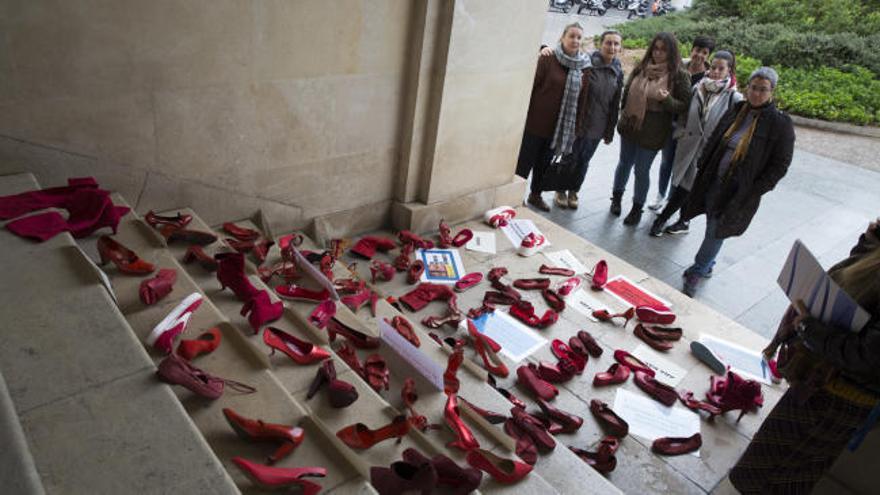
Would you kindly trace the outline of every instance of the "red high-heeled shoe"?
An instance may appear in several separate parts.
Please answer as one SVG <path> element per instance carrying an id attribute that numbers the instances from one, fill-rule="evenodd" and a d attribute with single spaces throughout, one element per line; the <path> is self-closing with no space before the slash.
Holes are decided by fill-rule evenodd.
<path id="1" fill-rule="evenodd" d="M 553 399 L 558 393 L 556 387 L 539 377 L 532 368 L 526 365 L 522 365 L 517 370 L 517 383 L 521 385 L 524 389 L 529 391 L 537 397 L 548 401 Z"/>
<path id="2" fill-rule="evenodd" d="M 227 222 L 222 225 L 223 230 L 240 241 L 256 241 L 260 236 L 260 232 L 255 230 L 239 226 L 231 222 Z"/>
<path id="3" fill-rule="evenodd" d="M 457 377 L 457 372 L 463 360 L 463 356 L 464 340 L 456 340 L 454 346 L 454 350 L 449 356 L 447 362 L 447 366 L 443 376 L 444 380 L 444 392 L 447 394 L 455 394 L 459 391 L 460 383 Z"/>
<path id="4" fill-rule="evenodd" d="M 338 431 L 336 434 L 346 445 L 354 449 L 367 449 L 380 442 L 393 438 L 397 439 L 398 443 L 409 431 L 411 427 L 410 423 L 405 415 L 400 415 L 394 418 L 392 422 L 376 430 L 372 430 L 363 423 L 357 423 L 346 427 Z"/>
<path id="5" fill-rule="evenodd" d="M 248 301 L 244 304 L 240 312 L 241 316 L 246 316 L 255 334 L 259 333 L 261 328 L 267 323 L 280 319 L 283 313 L 283 303 L 280 301 L 272 302 L 268 293 L 266 290 L 260 290 Z"/>
<path id="6" fill-rule="evenodd" d="M 261 465 L 239 457 L 234 457 L 230 460 L 237 465 L 255 484 L 266 489 L 277 489 L 295 487 L 301 487 L 301 495 L 317 495 L 322 489 L 321 485 L 304 479 L 304 477 L 326 477 L 326 469 L 322 467 L 280 468 Z"/>
<path id="7" fill-rule="evenodd" d="M 338 294 L 343 294 L 348 295 L 361 292 L 365 287 L 365 281 L 361 280 L 357 280 L 350 278 L 346 278 L 344 279 L 336 279 L 333 281 L 334 287 Z"/>
<path id="8" fill-rule="evenodd" d="M 411 258 L 415 249 L 415 245 L 410 243 L 404 243 L 400 250 L 400 252 L 394 260 L 392 264 L 398 272 L 403 272 L 408 269 L 412 262 Z"/>
<path id="9" fill-rule="evenodd" d="M 173 269 L 163 269 L 159 270 L 156 276 L 150 279 L 143 280 L 139 287 L 139 296 L 142 302 L 146 305 L 153 305 L 172 292 L 174 284 L 177 278 L 177 272 Z"/>
<path id="10" fill-rule="evenodd" d="M 643 362 L 626 351 L 622 350 L 615 350 L 614 357 L 617 362 L 630 369 L 630 371 L 635 372 L 640 371 L 652 377 L 655 376 L 655 372 Z"/>
<path id="11" fill-rule="evenodd" d="M 509 376 L 509 370 L 506 365 L 496 353 L 502 347 L 486 335 L 479 332 L 471 320 L 467 319 L 468 332 L 474 349 L 481 358 L 483 362 L 484 367 L 489 373 L 503 378 Z"/>
<path id="12" fill-rule="evenodd" d="M 524 409 L 526 408 L 526 404 L 514 394 L 508 390 L 498 386 L 494 377 L 490 374 L 487 378 L 487 383 L 501 395 L 515 406 Z"/>
<path id="13" fill-rule="evenodd" d="M 257 293 L 258 289 L 254 287 L 245 273 L 245 261 L 244 256 L 240 253 L 216 253 L 214 257 L 218 264 L 217 271 L 217 278 L 220 283 L 222 291 L 229 287 L 240 301 L 246 302 L 252 299 Z"/>
<path id="14" fill-rule="evenodd" d="M 689 437 L 663 437 L 655 439 L 652 445 L 652 451 L 659 454 L 668 455 L 681 455 L 696 451 L 701 447 L 702 443 L 701 435 L 699 432 Z"/>
<path id="15" fill-rule="evenodd" d="M 722 413 L 721 409 L 707 402 L 701 401 L 694 398 L 694 393 L 691 391 L 680 390 L 678 394 L 679 400 L 687 407 L 693 411 L 697 412 L 701 410 L 709 413 L 710 419 L 717 415 L 723 414 Z"/>
<path id="16" fill-rule="evenodd" d="M 143 275 L 151 273 L 156 269 L 154 265 L 139 258 L 136 253 L 114 240 L 110 237 L 105 235 L 100 237 L 97 241 L 97 247 L 101 262 L 99 264 L 104 265 L 109 261 L 114 263 L 119 271 L 123 273 L 135 275 Z"/>
<path id="17" fill-rule="evenodd" d="M 385 319 L 386 323 L 397 331 L 397 333 L 409 342 L 415 347 L 420 347 L 420 340 L 409 321 L 405 317 L 397 315 L 390 321 Z"/>
<path id="18" fill-rule="evenodd" d="M 318 304 L 308 317 L 309 322 L 316 326 L 317 328 L 321 329 L 325 328 L 331 318 L 335 316 L 336 312 L 336 306 L 333 300 L 328 299 Z"/>
<path id="19" fill-rule="evenodd" d="M 270 355 L 274 355 L 276 350 L 280 351 L 286 355 L 296 363 L 302 365 L 309 364 L 321 361 L 330 357 L 330 353 L 324 349 L 309 342 L 299 339 L 288 333 L 276 327 L 269 326 L 263 332 L 263 341 L 272 350 Z"/>
<path id="20" fill-rule="evenodd" d="M 595 266 L 592 272 L 592 276 L 591 289 L 598 291 L 603 290 L 608 278 L 608 268 L 606 260 L 600 260 Z"/>
<path id="21" fill-rule="evenodd" d="M 638 306 L 635 311 L 637 317 L 642 323 L 668 325 L 673 323 L 676 319 L 676 315 L 667 309 L 659 309 L 648 306 Z"/>
<path id="22" fill-rule="evenodd" d="M 599 372 L 594 376 L 593 385 L 597 387 L 622 383 L 626 381 L 630 374 L 630 369 L 626 366 L 622 365 L 619 363 L 613 363 L 606 372 Z"/>
<path id="23" fill-rule="evenodd" d="M 550 284 L 550 278 L 532 278 L 530 279 L 518 279 L 514 280 L 513 285 L 516 288 L 523 290 L 541 290 L 549 288 Z"/>
<path id="24" fill-rule="evenodd" d="M 670 350 L 673 346 L 672 342 L 668 340 L 658 339 L 654 338 L 654 334 L 647 332 L 642 324 L 640 323 L 634 327 L 633 334 L 638 338 L 654 349 L 663 352 Z"/>
<path id="25" fill-rule="evenodd" d="M 363 368 L 364 370 L 364 376 L 368 384 L 378 393 L 382 390 L 389 390 L 390 372 L 384 359 L 380 354 L 371 354 L 364 362 Z"/>
<path id="26" fill-rule="evenodd" d="M 217 327 L 213 327 L 201 334 L 195 339 L 182 340 L 177 348 L 177 354 L 190 362 L 197 357 L 202 355 L 211 353 L 220 345 L 222 337 L 221 330 Z"/>
<path id="27" fill-rule="evenodd" d="M 184 215 L 179 212 L 174 216 L 162 216 L 158 215 L 152 210 L 150 210 L 143 219 L 152 227 L 158 229 L 162 226 L 171 226 L 180 229 L 185 228 L 192 220 L 192 215 Z"/>
<path id="28" fill-rule="evenodd" d="M 570 277 L 574 276 L 576 272 L 571 269 L 559 267 L 551 267 L 543 263 L 539 269 L 539 273 L 544 274 L 565 276 Z"/>
<path id="29" fill-rule="evenodd" d="M 359 292 L 355 294 L 345 296 L 340 299 L 341 302 L 350 309 L 353 313 L 357 313 L 358 310 L 370 301 L 373 296 L 373 292 L 368 288 L 366 287 Z"/>
<path id="30" fill-rule="evenodd" d="M 753 412 L 763 405 L 763 399 L 760 383 L 754 380 L 746 380 L 728 369 L 727 376 L 722 378 L 714 376 L 710 377 L 710 389 L 706 395 L 708 402 L 720 409 L 722 413 L 734 410 L 741 410 L 736 422 L 738 422 L 746 412 Z"/>
<path id="31" fill-rule="evenodd" d="M 479 447 L 480 445 L 470 429 L 463 421 L 460 417 L 456 394 L 448 394 L 447 401 L 444 410 L 444 419 L 457 438 L 448 444 L 449 447 L 454 447 L 464 451 L 468 451 Z"/>
<path id="32" fill-rule="evenodd" d="M 602 309 L 593 311 L 592 316 L 603 322 L 611 322 L 615 318 L 624 318 L 625 321 L 623 327 L 625 328 L 630 320 L 635 316 L 635 308 L 631 307 L 622 313 L 611 314 L 606 310 Z"/>
<path id="33" fill-rule="evenodd" d="M 619 441 L 616 437 L 608 436 L 601 440 L 596 452 L 591 452 L 571 446 L 568 448 L 583 461 L 592 467 L 601 474 L 607 474 L 613 471 L 616 467 L 616 460 L 615 453 L 619 446 Z"/>
<path id="34" fill-rule="evenodd" d="M 469 451 L 466 458 L 467 463 L 472 467 L 487 473 L 496 481 L 503 484 L 512 484 L 517 482 L 524 478 L 532 470 L 532 466 L 525 463 L 500 457 L 486 450 L 477 448 Z"/>
<path id="35" fill-rule="evenodd" d="M 354 348 L 346 342 L 344 342 L 336 348 L 336 352 L 339 358 L 343 360 L 355 373 L 362 377 L 363 377 L 364 373 L 363 367 Z"/>
<path id="36" fill-rule="evenodd" d="M 500 424 L 504 422 L 508 419 L 505 415 L 496 412 L 481 408 L 468 401 L 464 398 L 459 396 L 458 400 L 477 414 L 482 417 L 491 424 Z"/>
<path id="37" fill-rule="evenodd" d="M 360 349 L 374 349 L 379 347 L 381 342 L 378 338 L 367 335 L 346 326 L 340 322 L 335 318 L 331 318 L 327 326 L 330 342 L 334 342 L 337 336 L 340 335 L 350 342 L 356 347 Z"/>
<path id="38" fill-rule="evenodd" d="M 463 292 L 470 288 L 475 286 L 481 281 L 483 277 L 482 273 L 478 272 L 474 272 L 468 274 L 464 276 L 460 279 L 454 284 L 454 288 L 456 292 Z"/>
<path id="39" fill-rule="evenodd" d="M 202 247 L 197 245 L 193 245 L 188 247 L 182 260 L 184 264 L 188 264 L 196 262 L 206 270 L 212 272 L 217 270 L 218 264 L 214 258 L 206 253 Z"/>
<path id="40" fill-rule="evenodd" d="M 254 249 L 255 245 L 255 240 L 240 240 L 232 238 L 226 238 L 225 241 L 232 249 L 239 253 L 246 254 Z"/>
<path id="41" fill-rule="evenodd" d="M 583 418 L 579 416 L 565 412 L 559 409 L 553 407 L 548 403 L 540 398 L 536 400 L 542 412 L 547 419 L 559 425 L 558 433 L 572 433 L 578 430 L 583 425 Z"/>
<path id="42" fill-rule="evenodd" d="M 266 423 L 261 420 L 248 419 L 238 414 L 229 408 L 224 408 L 222 412 L 230 426 L 240 438 L 252 441 L 278 442 L 282 443 L 273 454 L 268 457 L 268 464 L 273 464 L 291 454 L 295 448 L 301 444 L 304 439 L 305 433 L 302 428 L 288 425 Z"/>
<path id="43" fill-rule="evenodd" d="M 597 399 L 593 399 L 590 403 L 590 410 L 596 419 L 617 437 L 622 438 L 628 434 L 628 423 L 616 414 L 608 405 L 608 404 Z"/>
<path id="44" fill-rule="evenodd" d="M 678 394 L 674 388 L 670 386 L 658 381 L 652 376 L 637 370 L 634 374 L 634 381 L 637 386 L 657 401 L 669 407 L 673 405 L 678 398 Z"/>
<path id="45" fill-rule="evenodd" d="M 320 389 L 326 385 L 328 390 L 327 396 L 328 400 L 332 407 L 337 408 L 343 408 L 347 407 L 356 401 L 359 397 L 357 390 L 352 384 L 337 378 L 334 362 L 332 359 L 326 359 L 319 368 L 307 392 L 306 400 L 310 400 Z"/>

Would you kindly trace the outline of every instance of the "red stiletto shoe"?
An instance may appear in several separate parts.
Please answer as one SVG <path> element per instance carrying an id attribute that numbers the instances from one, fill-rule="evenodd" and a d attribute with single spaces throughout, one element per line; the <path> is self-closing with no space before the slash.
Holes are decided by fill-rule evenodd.
<path id="1" fill-rule="evenodd" d="M 397 331 L 397 333 L 409 342 L 415 347 L 420 347 L 420 340 L 409 321 L 404 316 L 396 316 L 390 321 L 385 319 L 386 323 Z"/>
<path id="2" fill-rule="evenodd" d="M 553 267 L 543 264 L 539 269 L 539 273 L 543 274 L 556 275 L 571 277 L 575 275 L 575 271 L 571 269 L 559 267 Z"/>
<path id="3" fill-rule="evenodd" d="M 188 264 L 196 262 L 206 270 L 212 272 L 217 270 L 218 264 L 214 258 L 206 253 L 202 247 L 197 245 L 193 245 L 188 247 L 186 252 L 182 260 L 184 264 Z"/>
<path id="4" fill-rule="evenodd" d="M 541 293 L 545 301 L 550 308 L 557 313 L 561 313 L 565 308 L 565 303 L 561 296 L 554 290 L 550 289 L 544 289 Z"/>
<path id="5" fill-rule="evenodd" d="M 606 310 L 602 309 L 593 311 L 592 316 L 603 322 L 611 322 L 615 318 L 624 318 L 625 321 L 623 327 L 625 328 L 630 320 L 635 316 L 635 308 L 631 307 L 622 313 L 612 314 Z"/>
<path id="6" fill-rule="evenodd" d="M 599 345 L 591 334 L 585 330 L 580 330 L 577 334 L 577 338 L 583 343 L 589 353 L 592 357 L 597 358 L 601 356 L 603 352 L 603 348 Z"/>
<path id="7" fill-rule="evenodd" d="M 331 318 L 335 316 L 336 312 L 336 306 L 333 300 L 327 299 L 317 305 L 313 311 L 309 315 L 308 320 L 318 328 L 321 329 L 325 328 Z"/>
<path id="8" fill-rule="evenodd" d="M 606 403 L 596 399 L 590 401 L 590 410 L 594 417 L 612 433 L 617 437 L 622 438 L 628 434 L 628 423 L 616 414 Z"/>
<path id="9" fill-rule="evenodd" d="M 346 427 L 338 431 L 336 434 L 346 445 L 354 449 L 367 449 L 380 442 L 393 438 L 397 439 L 398 443 L 409 431 L 411 427 L 410 423 L 405 415 L 400 415 L 394 418 L 392 422 L 376 430 L 372 430 L 363 423 L 357 423 Z"/>
<path id="10" fill-rule="evenodd" d="M 363 366 L 365 378 L 368 384 L 378 393 L 384 390 L 389 390 L 390 372 L 384 359 L 378 354 L 371 354 L 365 361 Z"/>
<path id="11" fill-rule="evenodd" d="M 496 481 L 503 484 L 512 484 L 517 482 L 524 478 L 532 470 L 532 466 L 518 461 L 503 458 L 483 449 L 475 449 L 468 452 L 466 459 L 467 463 L 472 467 L 487 473 Z"/>
<path id="12" fill-rule="evenodd" d="M 579 277 L 572 277 L 565 280 L 558 284 L 555 290 L 562 297 L 566 297 L 575 291 L 580 287 L 582 282 Z"/>
<path id="13" fill-rule="evenodd" d="M 655 372 L 643 362 L 626 351 L 620 350 L 615 350 L 614 355 L 615 360 L 622 365 L 630 369 L 630 371 L 635 372 L 640 371 L 652 377 L 655 376 Z"/>
<path id="14" fill-rule="evenodd" d="M 241 227 L 231 222 L 227 222 L 222 225 L 223 230 L 240 241 L 256 241 L 260 236 L 260 232 L 252 229 Z"/>
<path id="15" fill-rule="evenodd" d="M 174 385 L 179 385 L 202 397 L 212 400 L 219 399 L 223 394 L 226 385 L 232 389 L 247 394 L 256 392 L 256 388 L 239 382 L 215 376 L 201 369 L 194 366 L 176 354 L 171 354 L 158 364 L 157 375 L 161 381 Z"/>
<path id="16" fill-rule="evenodd" d="M 468 274 L 464 276 L 455 283 L 454 288 L 456 292 L 463 292 L 470 288 L 475 286 L 481 281 L 483 277 L 482 273 L 477 272 L 473 272 Z"/>
<path id="17" fill-rule="evenodd" d="M 633 334 L 649 346 L 656 350 L 664 352 L 672 349 L 673 345 L 671 341 L 654 338 L 654 334 L 647 332 L 642 324 L 640 323 L 635 326 Z"/>
<path id="18" fill-rule="evenodd" d="M 199 335 L 196 339 L 182 340 L 177 348 L 177 354 L 187 360 L 191 361 L 199 356 L 213 352 L 220 344 L 222 339 L 222 335 L 218 327 L 214 327 Z"/>
<path id="19" fill-rule="evenodd" d="M 198 231 L 181 228 L 177 228 L 169 225 L 159 229 L 159 233 L 163 236 L 168 244 L 179 242 L 204 246 L 211 244 L 217 241 L 217 236 L 209 232 Z"/>
<path id="20" fill-rule="evenodd" d="M 276 350 L 280 351 L 292 359 L 295 363 L 303 365 L 317 362 L 329 358 L 330 355 L 328 351 L 309 342 L 299 339 L 288 333 L 278 328 L 269 326 L 263 332 L 263 341 L 272 351 L 270 355 L 274 355 Z"/>
<path id="21" fill-rule="evenodd" d="M 236 413 L 231 408 L 224 408 L 222 411 L 231 428 L 243 439 L 252 441 L 275 442 L 282 443 L 275 452 L 268 457 L 268 463 L 273 464 L 291 454 L 295 448 L 301 444 L 304 439 L 305 433 L 302 428 L 288 425 L 266 423 L 261 420 L 248 419 Z"/>
<path id="22" fill-rule="evenodd" d="M 230 288 L 239 300 L 246 302 L 252 299 L 259 291 L 250 281 L 245 272 L 245 261 L 244 256 L 240 253 L 218 253 L 214 257 L 218 264 L 217 273 L 217 278 L 221 285 L 221 289 Z"/>
<path id="23" fill-rule="evenodd" d="M 272 302 L 267 291 L 261 289 L 254 297 L 244 304 L 240 312 L 241 316 L 246 316 L 255 334 L 259 333 L 261 328 L 266 324 L 280 319 L 283 313 L 283 303 L 280 301 Z"/>
<path id="24" fill-rule="evenodd" d="M 292 284 L 288 284 L 286 285 L 280 285 L 275 287 L 275 293 L 280 297 L 284 299 L 319 303 L 330 298 L 330 293 L 326 288 L 318 291 L 308 289 Z"/>
<path id="25" fill-rule="evenodd" d="M 496 412 L 481 408 L 468 401 L 462 397 L 458 397 L 458 400 L 478 415 L 482 417 L 491 424 L 500 424 L 504 422 L 508 419 L 505 415 Z"/>
<path id="26" fill-rule="evenodd" d="M 434 242 L 423 238 L 408 230 L 403 230 L 398 233 L 398 238 L 401 244 L 406 245 L 408 244 L 420 249 L 430 249 L 434 247 Z"/>
<path id="27" fill-rule="evenodd" d="M 183 215 L 179 212 L 174 216 L 162 216 L 158 215 L 152 210 L 150 210 L 143 219 L 152 227 L 158 229 L 164 226 L 169 226 L 180 229 L 185 228 L 192 221 L 192 215 Z"/>
<path id="28" fill-rule="evenodd" d="M 674 388 L 657 380 L 652 376 L 637 370 L 634 374 L 634 381 L 639 388 L 659 402 L 670 408 L 678 399 L 678 393 Z"/>
<path id="29" fill-rule="evenodd" d="M 554 339 L 551 343 L 551 350 L 554 355 L 555 356 L 562 361 L 570 361 L 574 368 L 575 373 L 580 374 L 583 372 L 587 363 L 587 358 L 575 352 L 567 345 L 559 339 Z M 564 366 L 568 366 L 567 362 Z"/>
<path id="30" fill-rule="evenodd" d="M 545 417 L 561 426 L 560 433 L 572 433 L 578 430 L 583 425 L 583 419 L 579 416 L 568 413 L 553 407 L 545 401 L 539 398 L 537 402 Z"/>
<path id="31" fill-rule="evenodd" d="M 370 264 L 371 282 L 375 284 L 377 279 L 384 281 L 388 281 L 392 280 L 396 272 L 396 270 L 394 266 L 390 264 L 376 260 L 372 260 Z"/>
<path id="32" fill-rule="evenodd" d="M 407 272 L 407 283 L 411 285 L 415 284 L 419 282 L 423 273 L 424 273 L 425 267 L 424 262 L 420 260 L 415 260 L 410 266 Z"/>
<path id="33" fill-rule="evenodd" d="M 598 291 L 603 290 L 608 278 L 608 267 L 605 260 L 600 260 L 595 266 L 592 272 L 592 276 L 591 289 Z"/>
<path id="34" fill-rule="evenodd" d="M 592 467 L 601 474 L 607 474 L 613 471 L 616 467 L 616 460 L 615 453 L 619 446 L 619 441 L 616 437 L 608 436 L 601 440 L 596 452 L 591 452 L 581 449 L 573 447 L 568 448 L 579 457 L 583 461 Z"/>
<path id="35" fill-rule="evenodd" d="M 534 365 L 534 363 L 529 363 L 528 366 L 533 367 L 533 371 L 542 379 L 551 383 L 563 383 L 569 381 L 575 374 L 557 365 L 548 363 L 541 361 L 538 365 Z"/>
<path id="36" fill-rule="evenodd" d="M 449 393 L 444 411 L 444 419 L 457 438 L 448 444 L 449 447 L 454 447 L 464 451 L 468 451 L 480 447 L 479 443 L 468 426 L 466 426 L 460 416 L 457 401 L 457 396 Z"/>
<path id="37" fill-rule="evenodd" d="M 690 391 L 685 391 L 683 390 L 678 393 L 679 400 L 687 407 L 693 411 L 697 412 L 702 410 L 710 414 L 710 418 L 722 414 L 721 409 L 707 402 L 701 401 L 694 398 L 694 393 Z"/>
<path id="38" fill-rule="evenodd" d="M 119 271 L 123 273 L 135 275 L 143 275 L 151 273 L 156 270 L 154 265 L 139 258 L 136 253 L 114 240 L 108 236 L 100 236 L 97 241 L 97 247 L 101 262 L 100 264 L 104 265 L 109 261 L 114 263 Z"/>
<path id="39" fill-rule="evenodd" d="M 482 360 L 484 367 L 489 373 L 503 378 L 509 376 L 509 370 L 505 364 L 497 354 L 501 347 L 493 340 L 487 336 L 479 332 L 471 320 L 467 319 L 468 332 L 475 350 Z"/>
<path id="40" fill-rule="evenodd" d="M 652 451 L 659 454 L 666 455 L 680 455 L 689 453 L 698 450 L 702 444 L 701 434 L 699 432 L 690 437 L 664 437 L 655 439 L 652 445 Z"/>
<path id="41" fill-rule="evenodd" d="M 334 342 L 339 334 L 357 348 L 362 349 L 374 349 L 379 347 L 381 342 L 378 338 L 370 336 L 350 328 L 341 323 L 335 318 L 331 318 L 327 326 L 330 342 Z"/>
<path id="42" fill-rule="evenodd" d="M 463 360 L 463 356 L 464 340 L 457 340 L 454 344 L 454 350 L 449 356 L 447 362 L 447 366 L 443 376 L 444 380 L 444 392 L 448 395 L 457 393 L 460 387 L 460 382 L 457 377 L 457 372 Z"/>
<path id="43" fill-rule="evenodd" d="M 257 485 L 266 489 L 281 489 L 300 486 L 302 495 L 317 495 L 322 489 L 321 485 L 304 479 L 306 477 L 326 477 L 326 469 L 322 467 L 282 468 L 261 465 L 239 457 L 234 457 L 230 459 Z"/>
<path id="44" fill-rule="evenodd" d="M 667 309 L 658 309 L 648 306 L 638 306 L 635 311 L 638 320 L 644 323 L 668 325 L 673 323 L 676 319 L 676 315 Z"/>
<path id="45" fill-rule="evenodd" d="M 721 409 L 722 413 L 734 410 L 740 410 L 740 414 L 737 419 L 737 423 L 746 412 L 753 412 L 763 405 L 763 399 L 760 383 L 754 380 L 746 380 L 728 369 L 727 376 L 722 378 L 714 376 L 710 377 L 710 390 L 706 395 L 709 403 Z"/>
<path id="46" fill-rule="evenodd" d="M 519 289 L 526 290 L 541 290 L 549 288 L 550 284 L 550 278 L 532 278 L 530 279 L 518 279 L 513 282 L 513 286 Z"/>
<path id="47" fill-rule="evenodd" d="M 142 302 L 146 305 L 153 305 L 172 292 L 174 284 L 177 278 L 177 272 L 173 269 L 160 269 L 160 270 L 155 277 L 142 281 L 139 287 L 139 296 Z"/>
<path id="48" fill-rule="evenodd" d="M 596 386 L 605 386 L 622 383 L 626 381 L 630 374 L 630 369 L 627 367 L 618 363 L 613 363 L 606 372 L 599 372 L 594 376 L 593 385 Z"/>
<path id="49" fill-rule="evenodd" d="M 553 399 L 558 393 L 556 387 L 539 377 L 532 368 L 526 365 L 522 365 L 517 370 L 517 383 L 537 397 L 548 401 Z"/>

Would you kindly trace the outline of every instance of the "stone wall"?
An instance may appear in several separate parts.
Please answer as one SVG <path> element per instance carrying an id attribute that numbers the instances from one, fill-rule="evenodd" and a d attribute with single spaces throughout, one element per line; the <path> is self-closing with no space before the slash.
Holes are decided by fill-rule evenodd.
<path id="1" fill-rule="evenodd" d="M 533 71 L 535 49 L 543 21 L 544 4 L 529 1 L 441 0 L 6 0 L 0 6 L 0 174 L 31 170 L 43 185 L 60 183 L 69 175 L 96 175 L 101 183 L 124 194 L 138 211 L 191 205 L 210 223 L 249 216 L 262 207 L 277 229 L 303 227 L 316 217 L 340 218 L 356 212 L 361 230 L 386 224 L 393 200 L 434 203 L 511 181 Z M 411 151 L 414 132 L 428 151 L 401 162 L 401 149 Z"/>

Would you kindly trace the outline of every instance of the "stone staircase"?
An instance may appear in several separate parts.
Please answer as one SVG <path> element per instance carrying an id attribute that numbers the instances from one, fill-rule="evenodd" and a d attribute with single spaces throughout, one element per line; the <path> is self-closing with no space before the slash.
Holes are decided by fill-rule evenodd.
<path id="1" fill-rule="evenodd" d="M 215 275 L 196 264 L 181 264 L 186 244 L 166 244 L 165 240 L 132 211 L 120 224 L 115 239 L 158 267 L 176 269 L 178 276 L 173 292 L 154 306 L 143 306 L 136 294 L 142 278 L 119 273 L 111 264 L 103 268 L 117 303 L 90 260 L 97 260 L 95 236 L 75 241 L 66 233 L 39 245 L 0 231 L 3 246 L 3 321 L 18 323 L 0 334 L 0 371 L 5 376 L 11 400 L 5 399 L 0 386 L 0 441 L 9 436 L 12 449 L 0 454 L 0 486 L 22 487 L 20 493 L 120 493 L 128 491 L 206 493 L 261 492 L 229 460 L 234 456 L 263 460 L 271 447 L 244 442 L 231 431 L 220 410 L 228 406 L 245 416 L 303 427 L 306 440 L 278 466 L 324 466 L 328 477 L 319 480 L 326 493 L 374 493 L 368 481 L 370 466 L 386 466 L 400 459 L 403 450 L 412 446 L 429 455 L 445 453 L 464 466 L 464 454 L 445 445 L 454 438 L 449 428 L 410 433 L 398 444 L 386 441 L 366 450 L 356 452 L 339 441 L 334 432 L 357 421 L 376 429 L 404 410 L 399 394 L 405 377 L 416 375 L 386 345 L 375 351 L 384 357 L 392 373 L 390 390 L 377 393 L 333 353 L 338 375 L 356 386 L 361 398 L 347 409 L 332 409 L 320 393 L 308 402 L 304 395 L 318 367 L 298 365 L 279 353 L 270 357 L 267 348 L 239 312 L 242 305 L 229 290 L 222 291 Z M 195 291 L 206 297 L 188 324 L 187 339 L 214 325 L 221 329 L 223 342 L 214 353 L 199 358 L 195 364 L 211 373 L 255 386 L 257 393 L 244 395 L 228 390 L 218 401 L 206 401 L 179 387 L 169 387 L 155 379 L 155 365 L 163 358 L 141 343 L 149 332 L 179 301 Z M 617 488 L 571 453 L 561 438 L 554 452 L 541 456 L 532 474 L 514 486 L 502 486 L 484 475 L 480 493 L 539 493 L 618 492 Z M 506 413 L 511 404 L 485 383 L 486 372 L 469 358 L 459 373 L 462 384 L 460 395 L 485 408 Z M 284 315 L 273 325 L 334 352 L 325 333 L 306 320 L 314 304 L 284 300 Z M 512 440 L 498 428 L 461 409 L 483 448 L 511 458 Z M 401 314 L 393 306 L 380 299 L 375 319 L 365 307 L 356 314 L 337 303 L 338 318 L 371 335 L 378 336 L 378 320 Z M 444 394 L 417 377 L 418 401 L 415 408 L 434 424 L 443 424 Z M 405 315 L 417 328 L 423 353 L 444 369 L 449 351 L 435 343 L 418 323 L 420 315 Z M 0 176 L 0 196 L 40 187 L 31 175 Z M 380 292 L 406 293 L 402 280 L 373 287 Z M 275 295 L 256 275 L 256 266 L 247 264 L 252 284 Z M 194 217 L 189 229 L 212 230 L 193 211 L 181 210 Z M 340 262 L 333 268 L 337 277 L 352 276 Z M 267 264 L 280 260 L 279 250 L 272 248 Z M 306 237 L 303 249 L 317 249 L 315 243 Z M 222 240 L 206 248 L 209 254 L 221 248 Z M 317 288 L 315 280 L 304 280 L 303 286 Z M 127 204 L 124 198 L 114 194 L 115 204 Z M 238 225 L 257 228 L 246 221 Z M 358 351 L 362 362 L 367 353 Z"/>

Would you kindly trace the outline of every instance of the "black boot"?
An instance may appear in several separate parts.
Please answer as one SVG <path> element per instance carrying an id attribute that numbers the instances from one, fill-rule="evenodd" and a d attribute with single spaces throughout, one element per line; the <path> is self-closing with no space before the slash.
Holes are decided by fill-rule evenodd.
<path id="1" fill-rule="evenodd" d="M 653 223 L 650 230 L 649 234 L 654 237 L 659 237 L 663 235 L 663 230 L 665 226 L 666 221 L 662 217 L 658 217 Z"/>
<path id="2" fill-rule="evenodd" d="M 622 211 L 621 201 L 622 201 L 623 191 L 613 191 L 611 201 L 610 213 L 615 216 L 620 216 Z"/>
<path id="3" fill-rule="evenodd" d="M 642 208 L 642 204 L 634 202 L 631 210 L 628 214 L 623 221 L 624 225 L 637 225 L 640 221 L 643 212 Z"/>

